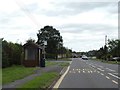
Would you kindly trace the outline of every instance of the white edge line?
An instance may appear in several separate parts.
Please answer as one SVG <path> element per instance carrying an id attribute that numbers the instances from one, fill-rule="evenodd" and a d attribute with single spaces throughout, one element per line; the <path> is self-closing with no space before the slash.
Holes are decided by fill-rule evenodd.
<path id="1" fill-rule="evenodd" d="M 117 78 L 118 79 L 120 79 L 120 77 L 117 76 L 112 74 L 113 73 L 107 73 L 110 75 Z"/>
<path id="2" fill-rule="evenodd" d="M 60 78 L 54 86 L 53 88 L 58 88 L 60 84 L 64 78 L 67 73 L 68 73 L 70 67 L 69 65 L 66 71 Z"/>

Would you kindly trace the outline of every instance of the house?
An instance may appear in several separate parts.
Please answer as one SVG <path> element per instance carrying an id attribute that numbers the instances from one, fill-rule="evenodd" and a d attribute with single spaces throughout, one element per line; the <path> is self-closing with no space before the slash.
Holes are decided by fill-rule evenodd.
<path id="1" fill-rule="evenodd" d="M 41 65 L 41 61 L 43 58 L 43 56 L 42 49 L 43 51 L 42 47 L 41 47 L 37 44 L 30 42 L 32 43 L 27 43 L 23 45 L 24 51 L 24 58 L 22 62 L 23 65 L 27 67 L 31 67 L 40 66 Z"/>

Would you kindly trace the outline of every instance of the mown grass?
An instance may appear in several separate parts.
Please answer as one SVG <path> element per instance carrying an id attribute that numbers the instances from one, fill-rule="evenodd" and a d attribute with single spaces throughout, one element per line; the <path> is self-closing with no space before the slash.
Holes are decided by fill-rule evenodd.
<path id="1" fill-rule="evenodd" d="M 21 79 L 29 75 L 34 73 L 34 69 L 35 70 L 37 69 L 35 67 L 31 68 L 28 68 L 27 66 L 27 68 L 23 66 L 13 66 L 11 67 L 10 67 L 2 69 L 2 84 L 6 84 L 12 82 L 16 80 Z"/>
<path id="2" fill-rule="evenodd" d="M 35 77 L 34 79 L 28 82 L 21 86 L 19 87 L 24 89 L 23 90 L 29 89 L 28 90 L 32 88 L 37 90 L 41 88 L 46 89 L 44 88 L 48 88 L 51 84 L 59 75 L 59 73 L 55 72 L 46 72 L 48 73 L 44 73 L 40 76 Z"/>
<path id="3" fill-rule="evenodd" d="M 64 66 L 69 66 L 70 63 L 68 62 L 61 62 L 60 61 L 59 66 L 66 67 Z"/>
<path id="4" fill-rule="evenodd" d="M 46 66 L 58 65 L 64 67 L 69 65 L 69 62 L 58 62 L 50 61 L 46 61 Z"/>
<path id="5" fill-rule="evenodd" d="M 48 61 L 44 61 L 46 62 L 46 66 L 50 66 L 59 64 L 59 62 Z"/>

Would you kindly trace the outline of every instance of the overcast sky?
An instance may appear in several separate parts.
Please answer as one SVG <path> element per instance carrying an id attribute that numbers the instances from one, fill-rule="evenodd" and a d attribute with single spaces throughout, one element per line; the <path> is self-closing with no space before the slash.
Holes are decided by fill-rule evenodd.
<path id="1" fill-rule="evenodd" d="M 85 51 L 94 50 L 98 49 L 104 45 L 105 34 L 106 35 L 107 35 L 109 39 L 117 39 L 118 37 L 118 2 L 115 0 L 103 0 L 107 2 L 97 2 L 96 0 L 93 2 L 84 1 L 84 2 L 80 0 L 1 0 L 0 3 L 0 38 L 4 37 L 5 40 L 9 41 L 16 42 L 24 44 L 30 37 L 36 40 L 37 42 L 37 36 L 36 34 L 41 27 L 42 29 L 45 25 L 49 25 L 52 26 L 58 30 L 59 30 L 63 38 L 64 44 L 64 46 L 76 51 Z"/>

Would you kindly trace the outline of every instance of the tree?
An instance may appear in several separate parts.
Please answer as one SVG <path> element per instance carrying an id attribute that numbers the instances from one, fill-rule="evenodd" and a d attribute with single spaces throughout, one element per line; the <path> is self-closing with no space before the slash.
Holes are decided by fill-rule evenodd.
<path id="1" fill-rule="evenodd" d="M 35 43 L 35 40 L 31 38 L 26 41 L 28 43 Z"/>
<path id="2" fill-rule="evenodd" d="M 108 50 L 110 54 L 114 57 L 116 56 L 120 56 L 120 40 L 108 40 Z"/>
<path id="3" fill-rule="evenodd" d="M 47 57 L 50 58 L 56 58 L 57 60 L 58 51 L 61 46 L 62 48 L 62 44 L 63 40 L 61 34 L 60 36 L 60 32 L 51 26 L 45 26 L 45 27 L 40 29 L 37 34 L 38 39 L 37 42 L 39 45 L 43 46 L 44 45 L 44 41 L 47 41 L 46 51 L 47 53 Z"/>

